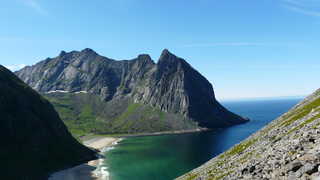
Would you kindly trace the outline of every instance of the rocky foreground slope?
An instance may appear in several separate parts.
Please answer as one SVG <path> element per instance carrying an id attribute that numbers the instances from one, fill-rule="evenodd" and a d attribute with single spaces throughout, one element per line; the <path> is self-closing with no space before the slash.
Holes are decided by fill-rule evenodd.
<path id="1" fill-rule="evenodd" d="M 198 168 L 178 178 L 180 180 L 184 179 L 189 180 L 193 179 L 198 180 L 210 179 L 214 180 L 223 179 L 255 179 L 260 180 L 277 179 L 281 180 L 310 179 L 320 179 L 320 89 L 297 105 L 288 112 L 272 122 L 261 130 L 254 134 L 244 141 Z"/>
<path id="2" fill-rule="evenodd" d="M 26 83 L 39 92 L 46 94 L 50 101 L 52 101 L 62 117 L 73 124 L 80 124 L 87 123 L 87 119 L 91 119 L 90 122 L 94 122 L 90 131 L 96 131 L 106 133 L 124 132 L 126 133 L 164 131 L 171 130 L 192 129 L 200 127 L 212 128 L 229 126 L 235 124 L 246 122 L 246 120 L 224 108 L 215 98 L 213 88 L 206 78 L 194 69 L 184 60 L 174 55 L 167 50 L 163 51 L 157 63 L 152 60 L 149 55 L 143 54 L 134 59 L 118 61 L 101 56 L 89 48 L 81 51 L 61 52 L 59 56 L 54 58 L 49 58 L 34 65 L 26 67 L 15 73 Z M 85 112 L 86 118 L 80 117 L 81 112 Z"/>
<path id="3" fill-rule="evenodd" d="M 70 134 L 51 104 L 7 69 L 0 65 L 0 135 L 1 139 L 0 150 L 0 179 L 9 180 L 29 180 L 46 179 L 47 174 L 57 170 L 89 161 L 96 158 L 95 152 L 82 145 L 75 139 Z"/>

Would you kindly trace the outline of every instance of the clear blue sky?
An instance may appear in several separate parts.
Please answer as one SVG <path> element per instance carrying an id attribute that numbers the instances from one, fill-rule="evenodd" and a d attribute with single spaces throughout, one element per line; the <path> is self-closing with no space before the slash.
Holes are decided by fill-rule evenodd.
<path id="1" fill-rule="evenodd" d="M 131 59 L 141 53 L 149 53 L 156 62 L 163 48 L 167 48 L 175 54 L 186 59 L 193 66 L 213 83 L 218 99 L 305 95 L 320 87 L 319 81 L 320 69 L 320 1 L 315 0 L 172 0 L 25 0 L 2 0 L 0 8 L 0 63 L 13 69 L 22 65 L 30 65 L 48 57 L 56 57 L 61 50 L 80 50 L 88 47 L 93 49 L 102 55 L 116 59 Z"/>

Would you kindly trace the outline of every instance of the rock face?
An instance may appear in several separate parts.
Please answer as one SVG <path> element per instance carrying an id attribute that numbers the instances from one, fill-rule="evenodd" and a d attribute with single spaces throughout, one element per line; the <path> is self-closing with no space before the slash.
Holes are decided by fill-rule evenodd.
<path id="1" fill-rule="evenodd" d="M 246 120 L 228 111 L 216 101 L 212 85 L 199 73 L 194 69 L 184 60 L 172 54 L 167 50 L 163 50 L 158 63 L 154 63 L 149 55 L 143 54 L 132 60 L 116 61 L 99 55 L 91 49 L 85 49 L 80 52 L 74 51 L 69 53 L 61 52 L 59 56 L 55 58 L 49 58 L 33 66 L 26 67 L 16 73 L 23 81 L 39 92 L 44 93 L 61 91 L 73 93 L 78 92 L 86 92 L 97 95 L 103 100 L 107 102 L 116 102 L 125 98 L 129 98 L 135 103 L 141 103 L 159 109 L 164 112 L 174 114 L 179 114 L 186 118 L 197 122 L 199 126 L 211 128 L 229 126 L 235 124 L 246 122 Z"/>
<path id="2" fill-rule="evenodd" d="M 0 152 L 0 156 L 1 162 L 0 167 L 1 171 L 0 175 L 0 179 L 44 179 L 50 173 L 54 171 L 91 160 L 95 158 L 95 152 L 78 143 L 70 134 L 51 104 L 12 73 L 0 65 L 0 135 L 2 138 Z"/>
<path id="3" fill-rule="evenodd" d="M 244 141 L 198 168 L 176 179 L 193 179 L 197 180 L 212 179 L 230 179 L 234 180 L 243 179 L 267 179 L 291 180 L 300 179 L 307 180 L 316 179 L 320 179 L 320 91 L 320 89 L 308 97 L 289 111 Z"/>

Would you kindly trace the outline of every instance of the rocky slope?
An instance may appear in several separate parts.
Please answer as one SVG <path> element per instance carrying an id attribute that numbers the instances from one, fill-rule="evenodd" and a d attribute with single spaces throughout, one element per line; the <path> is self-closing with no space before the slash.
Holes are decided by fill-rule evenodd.
<path id="1" fill-rule="evenodd" d="M 31 180 L 44 179 L 50 172 L 95 159 L 95 152 L 78 143 L 70 134 L 51 104 L 7 69 L 0 65 L 0 134 L 1 138 L 0 159 L 1 160 L 0 167 L 0 179 L 33 179 Z"/>
<path id="2" fill-rule="evenodd" d="M 22 80 L 41 93 L 72 93 L 72 96 L 77 96 L 82 93 L 98 96 L 108 108 L 108 112 L 104 113 L 93 114 L 94 118 L 108 123 L 108 127 L 115 125 L 112 129 L 118 132 L 127 132 L 131 131 L 138 132 L 166 130 L 189 129 L 201 126 L 210 128 L 230 126 L 234 124 L 246 122 L 246 120 L 228 111 L 216 101 L 212 85 L 199 73 L 195 70 L 184 60 L 174 55 L 167 50 L 163 51 L 157 63 L 153 62 L 149 55 L 143 54 L 132 60 L 127 60 L 117 61 L 101 56 L 89 48 L 81 51 L 61 52 L 59 56 L 54 58 L 49 58 L 34 65 L 26 67 L 16 73 Z M 144 129 L 135 122 L 144 118 L 143 123 L 147 123 L 150 128 Z M 65 101 L 55 102 L 61 106 L 69 106 L 75 102 L 69 99 L 69 103 L 65 104 Z M 76 109 L 80 112 L 83 107 L 76 107 L 73 105 L 71 109 Z M 104 130 L 109 133 L 111 130 L 106 127 Z M 52 96 L 48 99 L 54 99 L 58 96 Z M 156 121 L 156 126 L 149 122 Z M 95 104 L 102 104 L 95 100 Z M 102 106 L 98 109 L 107 109 Z M 141 114 L 146 115 L 141 118 Z M 70 99 L 79 99 L 73 97 Z"/>
<path id="3" fill-rule="evenodd" d="M 297 105 L 288 112 L 272 122 L 261 130 L 254 134 L 244 141 L 198 168 L 177 179 L 194 179 L 198 180 L 211 179 L 217 180 L 218 179 L 260 179 L 279 179 L 283 180 L 308 179 L 320 179 L 320 89 Z"/>

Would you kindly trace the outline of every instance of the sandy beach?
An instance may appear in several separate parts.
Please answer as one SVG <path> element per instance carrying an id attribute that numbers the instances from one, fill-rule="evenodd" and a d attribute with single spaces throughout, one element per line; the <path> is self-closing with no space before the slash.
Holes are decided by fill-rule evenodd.
<path id="1" fill-rule="evenodd" d="M 120 138 L 108 137 L 97 137 L 90 139 L 83 142 L 83 144 L 89 147 L 101 150 L 106 147 L 111 146 L 116 142 L 118 142 Z"/>
<path id="2" fill-rule="evenodd" d="M 103 169 L 101 169 L 97 168 L 98 165 L 103 162 L 103 159 L 97 159 L 99 160 L 94 160 L 84 164 L 71 168 L 60 171 L 57 172 L 51 175 L 50 174 L 49 180 L 106 180 L 109 178 L 104 174 L 99 171 L 103 171 Z M 106 148 L 110 147 L 114 145 L 121 140 L 120 138 L 106 137 L 97 137 L 89 139 L 83 142 L 83 144 L 89 147 L 103 151 L 104 148 Z"/>
<path id="3" fill-rule="evenodd" d="M 97 159 L 84 164 L 60 171 L 53 174 L 49 177 L 49 180 L 109 180 L 108 175 L 106 170 L 98 166 L 103 163 L 103 159 Z M 83 144 L 91 148 L 97 149 L 103 152 L 107 148 L 109 148 L 113 146 L 117 143 L 122 140 L 121 138 L 111 137 L 93 137 L 83 141 Z M 209 129 L 203 128 L 186 130 L 176 131 L 170 131 L 150 133 L 145 133 L 129 135 L 123 135 L 123 137 L 129 137 L 150 136 L 154 136 L 172 134 L 181 134 L 198 132 L 205 131 L 209 131 Z"/>

